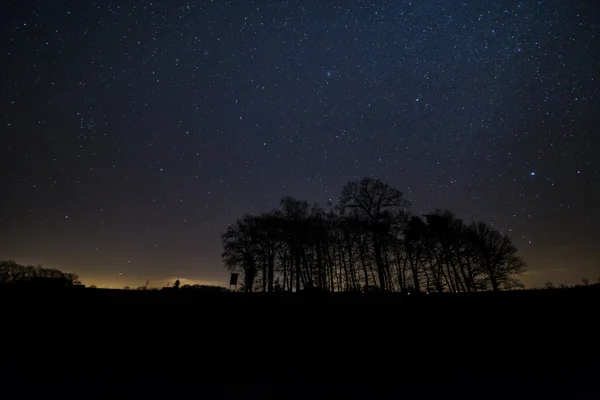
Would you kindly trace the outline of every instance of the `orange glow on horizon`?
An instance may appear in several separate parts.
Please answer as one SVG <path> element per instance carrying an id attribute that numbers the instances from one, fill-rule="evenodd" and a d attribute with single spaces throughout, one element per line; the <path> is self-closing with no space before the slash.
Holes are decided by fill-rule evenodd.
<path id="1" fill-rule="evenodd" d="M 122 289 L 127 286 L 133 289 L 146 285 L 146 281 L 142 279 L 125 278 L 121 280 L 115 280 L 98 277 L 88 277 L 82 276 L 80 280 L 87 287 L 94 285 L 99 288 L 114 289 Z M 152 280 L 148 280 L 148 289 L 160 289 L 168 285 L 172 287 L 175 281 L 179 279 L 181 286 L 186 285 L 194 285 L 194 284 L 226 287 L 227 282 L 221 281 L 212 281 L 173 277 L 174 278 Z"/>

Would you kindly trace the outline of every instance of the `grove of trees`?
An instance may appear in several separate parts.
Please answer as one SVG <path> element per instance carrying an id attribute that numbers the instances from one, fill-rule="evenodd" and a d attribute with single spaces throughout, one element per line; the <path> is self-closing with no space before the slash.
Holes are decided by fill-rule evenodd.
<path id="1" fill-rule="evenodd" d="M 78 275 L 74 273 L 66 273 L 54 268 L 44 268 L 40 266 L 26 266 L 18 264 L 13 261 L 0 261 L 0 285 L 13 284 L 17 284 L 22 285 L 36 282 L 40 282 L 40 280 L 46 280 L 61 281 L 66 285 L 80 284 Z"/>
<path id="2" fill-rule="evenodd" d="M 447 210 L 439 210 L 420 216 L 409 214 L 409 203 L 400 191 L 377 179 L 365 178 L 345 184 L 337 205 L 328 204 L 326 209 L 289 197 L 281 199 L 279 209 L 259 215 L 244 215 L 227 229 L 222 235 L 224 265 L 231 271 L 242 274 L 242 290 L 270 292 L 279 291 L 332 291 L 447 292 L 470 292 L 509 289 L 522 286 L 517 279 L 526 266 L 509 238 L 486 223 L 478 221 L 466 223 Z"/>
<path id="3" fill-rule="evenodd" d="M 220 286 L 211 285 L 191 284 L 193 285 L 188 284 L 180 286 L 181 291 L 190 291 L 198 293 L 223 293 L 228 291 L 228 289 Z"/>

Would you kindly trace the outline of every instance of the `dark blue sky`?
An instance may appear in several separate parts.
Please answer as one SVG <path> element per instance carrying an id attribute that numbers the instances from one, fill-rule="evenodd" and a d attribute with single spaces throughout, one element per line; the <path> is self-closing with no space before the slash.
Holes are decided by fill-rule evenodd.
<path id="1" fill-rule="evenodd" d="M 2 14 L 1 134 L 3 195 L 1 201 L 0 258 L 54 267 L 79 273 L 85 282 L 116 286 L 143 284 L 147 279 L 159 286 L 176 277 L 225 285 L 226 273 L 220 266 L 220 233 L 242 213 L 270 210 L 285 194 L 320 203 L 337 199 L 343 183 L 366 176 L 381 178 L 404 192 L 416 213 L 447 207 L 466 220 L 481 218 L 511 235 L 531 269 L 522 281 L 533 287 L 548 281 L 577 283 L 584 275 L 593 281 L 600 275 L 599 224 L 600 220 L 600 117 L 598 103 L 600 72 L 600 8 L 596 1 L 424 1 L 172 2 L 12 1 Z"/>

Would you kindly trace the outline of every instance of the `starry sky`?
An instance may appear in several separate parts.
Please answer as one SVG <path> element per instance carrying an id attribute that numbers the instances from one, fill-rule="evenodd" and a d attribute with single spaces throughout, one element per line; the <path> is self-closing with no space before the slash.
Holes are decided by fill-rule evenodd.
<path id="1" fill-rule="evenodd" d="M 0 258 L 79 273 L 84 283 L 101 286 L 164 285 L 169 281 L 227 285 L 227 273 L 221 266 L 220 233 L 243 213 L 264 212 L 276 207 L 285 194 L 321 204 L 338 198 L 342 184 L 368 175 L 382 179 L 404 192 L 416 214 L 446 207 L 465 219 L 481 218 L 511 236 L 530 268 L 522 281 L 529 287 L 580 281 L 584 276 L 595 282 L 600 274 L 600 108 L 597 101 L 600 82 L 600 6 L 597 1 L 329 1 L 66 1 L 7 1 L 2 12 L 0 176 Z"/>

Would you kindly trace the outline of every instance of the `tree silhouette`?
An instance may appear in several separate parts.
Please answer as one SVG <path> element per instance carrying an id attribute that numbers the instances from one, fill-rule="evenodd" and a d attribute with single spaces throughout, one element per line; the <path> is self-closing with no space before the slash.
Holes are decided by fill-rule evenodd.
<path id="1" fill-rule="evenodd" d="M 20 265 L 12 261 L 0 261 L 0 284 L 29 285 L 46 285 L 50 284 L 53 286 L 71 286 L 75 284 L 80 284 L 78 275 L 73 273 L 65 273 L 57 269 L 51 268 L 44 268 L 40 266 L 26 266 Z"/>
<path id="2" fill-rule="evenodd" d="M 310 280 L 307 275 L 308 271 L 307 260 L 305 249 L 308 230 L 308 203 L 304 201 L 300 201 L 290 197 L 285 197 L 280 201 L 280 206 L 283 217 L 283 224 L 284 234 L 288 247 L 290 256 L 289 263 L 289 286 L 291 291 L 295 284 L 296 291 L 300 291 L 302 281 L 306 285 L 310 285 Z"/>
<path id="3" fill-rule="evenodd" d="M 273 292 L 274 276 L 275 262 L 278 250 L 281 244 L 283 236 L 283 223 L 279 212 L 271 212 L 254 218 L 255 228 L 255 242 L 257 247 L 256 251 L 263 265 L 267 265 L 262 270 L 262 285 L 263 291 Z"/>
<path id="4" fill-rule="evenodd" d="M 583 285 L 585 286 L 589 286 L 589 279 L 584 277 L 582 280 Z"/>
<path id="5" fill-rule="evenodd" d="M 177 279 L 174 284 L 173 287 L 174 289 L 178 289 L 180 286 L 180 281 L 181 280 Z"/>
<path id="6" fill-rule="evenodd" d="M 391 187 L 387 184 L 378 180 L 366 177 L 359 181 L 353 181 L 346 184 L 342 189 L 340 204 L 342 210 L 349 210 L 363 225 L 363 229 L 369 233 L 375 262 L 377 268 L 379 284 L 381 289 L 386 289 L 386 278 L 389 273 L 384 262 L 382 245 L 395 219 L 407 210 L 409 203 L 404 198 L 402 192 Z"/>
<path id="7" fill-rule="evenodd" d="M 496 291 L 503 287 L 508 289 L 513 287 L 518 286 L 518 281 L 512 276 L 524 273 L 525 264 L 523 260 L 516 255 L 517 249 L 508 237 L 501 234 L 483 222 L 476 222 L 470 225 L 470 232 L 476 256 L 482 271 L 491 285 L 492 289 Z"/>
<path id="8" fill-rule="evenodd" d="M 201 293 L 199 292 L 206 293 L 221 293 L 226 292 L 229 290 L 221 286 L 203 285 L 195 284 L 191 285 L 187 284 L 182 286 L 181 285 L 181 290 L 184 291 L 191 291 Z"/>
<path id="9" fill-rule="evenodd" d="M 257 233 L 255 218 L 247 215 L 243 217 L 234 224 L 229 226 L 226 232 L 222 235 L 223 249 L 222 257 L 225 265 L 229 270 L 234 271 L 242 270 L 244 278 L 244 287 L 246 291 L 252 292 L 253 290 L 257 272 L 257 252 L 256 243 L 257 239 L 256 231 Z"/>
<path id="10" fill-rule="evenodd" d="M 465 223 L 447 210 L 437 210 L 421 217 L 408 214 L 408 204 L 401 192 L 380 181 L 370 178 L 347 183 L 343 188 L 338 207 L 329 203 L 326 209 L 287 196 L 281 200 L 279 209 L 256 216 L 246 215 L 230 225 L 222 236 L 224 266 L 233 272 L 240 272 L 243 276 L 242 290 L 249 291 L 261 290 L 266 292 L 281 291 L 388 291 L 403 292 L 438 291 L 467 292 L 508 289 L 521 286 L 516 277 L 523 272 L 525 265 L 509 238 L 483 222 Z"/>

